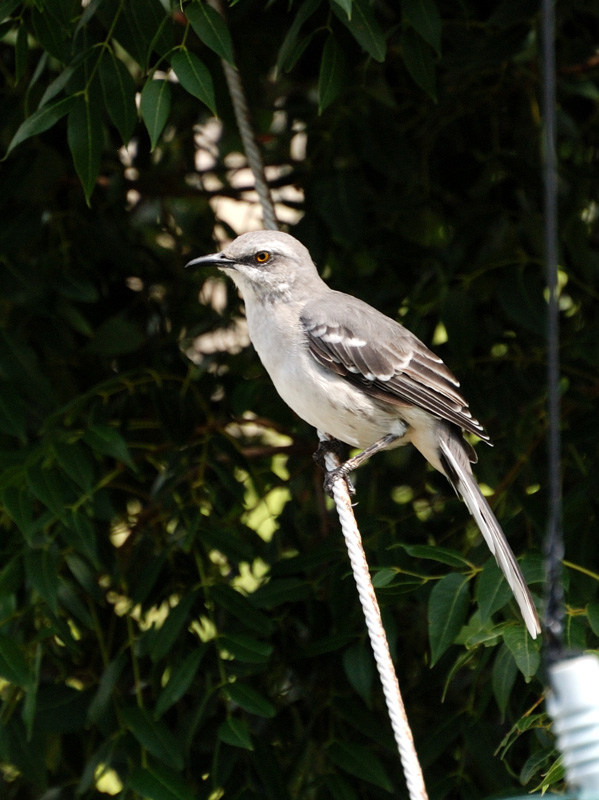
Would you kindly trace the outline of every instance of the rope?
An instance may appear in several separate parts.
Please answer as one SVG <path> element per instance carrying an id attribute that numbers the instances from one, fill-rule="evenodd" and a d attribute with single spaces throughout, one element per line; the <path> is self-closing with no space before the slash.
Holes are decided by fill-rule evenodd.
<path id="1" fill-rule="evenodd" d="M 546 595 L 545 600 L 545 618 L 546 660 L 552 664 L 563 656 L 564 603 L 563 599 L 562 562 L 564 551 L 562 522 L 560 417 L 559 360 L 559 327 L 557 205 L 557 172 L 555 120 L 556 93 L 555 80 L 555 21 L 553 0 L 542 0 L 541 30 L 542 42 L 543 133 L 544 173 L 544 234 L 546 265 L 546 277 L 549 293 L 547 324 L 548 357 L 547 370 L 548 394 L 548 472 L 549 494 L 548 525 L 545 546 Z"/>
<path id="2" fill-rule="evenodd" d="M 278 227 L 274 207 L 265 174 L 263 161 L 250 121 L 250 115 L 239 72 L 233 66 L 223 59 L 222 64 L 233 106 L 236 120 L 238 126 L 246 156 L 255 181 L 255 188 L 259 198 L 263 214 L 264 228 L 277 231 Z"/>
<path id="3" fill-rule="evenodd" d="M 411 800 L 427 800 L 428 796 L 394 667 L 381 617 L 380 609 L 371 580 L 369 568 L 351 503 L 346 481 L 340 478 L 333 483 L 333 495 L 359 596 L 393 731 Z M 326 453 L 325 464 L 328 473 L 339 466 L 338 457 L 332 453 Z M 320 439 L 325 441 L 329 438 L 319 432 Z"/>
<path id="4" fill-rule="evenodd" d="M 380 610 L 370 577 L 370 571 L 351 504 L 346 481 L 336 480 L 333 487 L 334 498 L 357 588 L 394 735 L 406 779 L 410 800 L 428 800 L 421 768 L 419 763 L 382 621 Z M 222 59 L 223 67 L 248 163 L 252 171 L 263 214 L 265 229 L 277 230 L 278 226 L 270 191 L 265 178 L 263 161 L 249 119 L 249 112 L 240 76 L 237 70 Z M 328 472 L 340 465 L 336 456 L 328 452 L 324 461 Z M 319 432 L 319 437 L 325 440 L 330 438 Z"/>

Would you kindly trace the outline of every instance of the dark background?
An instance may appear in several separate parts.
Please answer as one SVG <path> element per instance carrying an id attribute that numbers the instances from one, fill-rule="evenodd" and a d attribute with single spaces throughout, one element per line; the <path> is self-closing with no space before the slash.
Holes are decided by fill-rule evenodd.
<path id="1" fill-rule="evenodd" d="M 348 800 L 407 796 L 337 522 L 312 459 L 316 435 L 280 402 L 251 348 L 208 346 L 194 364 L 187 357 L 195 337 L 230 327 L 243 311 L 235 290 L 227 283 L 224 306 L 197 301 L 203 282 L 222 279 L 182 269 L 188 258 L 217 250 L 219 237 L 243 232 L 247 179 L 235 171 L 230 154 L 242 152 L 218 56 L 231 56 L 229 37 L 205 6 L 155 0 L 92 0 L 83 10 L 76 0 L 1 1 L 2 153 L 10 151 L 0 168 L 0 787 L 6 800 L 99 799 L 109 793 L 132 799 L 248 798 Z M 478 474 L 537 598 L 543 596 L 541 554 L 547 511 L 545 328 L 537 3 L 355 0 L 348 20 L 349 3 L 240 0 L 226 11 L 230 35 L 269 173 L 286 199 L 280 207 L 332 286 L 359 296 L 404 323 L 445 359 L 495 443 L 494 450 L 479 444 Z M 431 798 L 483 798 L 559 786 L 562 777 L 544 709 L 539 644 L 531 641 L 466 510 L 416 452 L 408 448 L 379 455 L 357 475 L 357 512 Z M 599 250 L 598 4 L 566 0 L 557 4 L 558 127 L 564 512 L 568 648 L 596 648 L 599 631 L 597 520 L 599 453 L 597 445 Z M 216 111 L 223 127 L 206 167 L 197 171 L 195 130 Z M 239 203 L 241 216 L 220 219 L 222 197 Z M 292 157 L 289 146 L 304 135 L 306 156 Z M 172 66 L 180 81 L 163 82 Z M 134 93 L 142 91 L 138 121 Z"/>

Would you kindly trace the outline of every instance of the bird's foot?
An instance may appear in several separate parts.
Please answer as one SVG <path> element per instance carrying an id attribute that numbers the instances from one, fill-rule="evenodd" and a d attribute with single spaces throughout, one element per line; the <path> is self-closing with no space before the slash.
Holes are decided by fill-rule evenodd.
<path id="1" fill-rule="evenodd" d="M 320 442 L 318 447 L 313 457 L 316 462 L 321 468 L 325 474 L 323 487 L 325 492 L 328 496 L 333 497 L 333 487 L 336 480 L 345 479 L 349 493 L 353 496 L 356 492 L 355 488 L 348 476 L 349 469 L 346 468 L 347 446 L 343 443 L 336 439 L 328 439 Z M 343 463 L 335 469 L 329 471 L 326 464 L 325 456 L 330 453 L 333 454 Z"/>
<path id="2" fill-rule="evenodd" d="M 341 465 L 341 466 L 331 471 L 326 471 L 323 487 L 326 494 L 333 499 L 334 495 L 334 485 L 337 480 L 345 480 L 348 492 L 352 496 L 356 495 L 356 490 L 345 469 L 345 465 Z"/>

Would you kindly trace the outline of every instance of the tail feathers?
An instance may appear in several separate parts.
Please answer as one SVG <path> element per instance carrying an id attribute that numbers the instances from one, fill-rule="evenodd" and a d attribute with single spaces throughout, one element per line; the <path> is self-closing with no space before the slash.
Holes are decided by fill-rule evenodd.
<path id="1" fill-rule="evenodd" d="M 449 435 L 440 435 L 439 444 L 443 470 L 456 492 L 463 500 L 478 526 L 491 552 L 494 556 L 509 585 L 520 608 L 525 624 L 532 638 L 536 638 L 541 631 L 539 619 L 534 603 L 519 566 L 505 536 L 488 503 L 482 494 L 472 474 L 468 456 L 461 443 L 453 433 L 448 431 Z"/>

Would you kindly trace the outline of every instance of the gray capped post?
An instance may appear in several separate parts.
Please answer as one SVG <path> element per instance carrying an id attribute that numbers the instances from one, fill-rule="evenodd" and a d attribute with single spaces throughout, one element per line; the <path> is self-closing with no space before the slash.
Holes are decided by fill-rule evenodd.
<path id="1" fill-rule="evenodd" d="M 456 379 L 442 361 L 404 327 L 353 296 L 330 289 L 320 277 L 307 249 L 291 235 L 275 231 L 256 231 L 239 236 L 221 252 L 194 259 L 186 266 L 216 266 L 232 278 L 244 298 L 250 338 L 282 399 L 305 421 L 332 437 L 363 451 L 329 475 L 329 482 L 345 475 L 379 450 L 412 443 L 436 470 L 444 474 L 470 511 L 513 592 L 532 638 L 540 632 L 540 622 L 530 593 L 510 547 L 490 507 L 474 479 L 470 464 L 477 461 L 475 452 L 462 435 L 467 430 L 488 443 L 490 439 L 479 422 L 471 414 Z"/>

